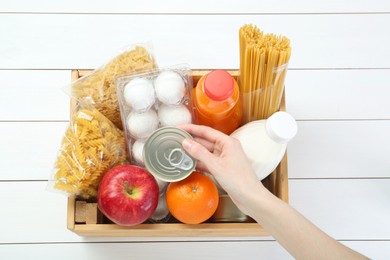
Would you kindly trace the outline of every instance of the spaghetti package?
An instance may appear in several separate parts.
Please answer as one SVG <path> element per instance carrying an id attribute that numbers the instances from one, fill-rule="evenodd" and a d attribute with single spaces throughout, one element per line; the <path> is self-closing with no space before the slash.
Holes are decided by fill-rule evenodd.
<path id="1" fill-rule="evenodd" d="M 119 128 L 122 129 L 122 125 L 114 81 L 117 76 L 138 72 L 147 71 L 156 68 L 155 60 L 149 48 L 142 45 L 134 45 L 129 48 L 111 60 L 103 66 L 89 74 L 72 83 L 68 91 L 73 98 L 76 99 L 79 104 L 92 105 Z"/>
<path id="2" fill-rule="evenodd" d="M 288 64 L 291 54 L 290 40 L 284 36 L 277 36 L 273 34 L 265 34 L 255 26 L 251 25 L 245 25 L 239 30 L 240 48 L 240 71 L 239 82 L 240 90 L 243 102 L 244 118 L 243 123 L 247 123 L 254 120 L 265 119 L 279 110 L 282 96 L 284 91 L 284 81 L 286 76 Z"/>
<path id="3" fill-rule="evenodd" d="M 62 141 L 61 147 L 56 160 L 53 180 L 49 182 L 51 186 L 58 190 L 64 191 L 71 196 L 78 196 L 85 199 L 97 196 L 98 187 L 101 179 L 106 171 L 117 165 L 126 163 L 126 154 L 125 139 L 122 131 L 97 110 L 93 108 L 89 109 L 82 108 L 73 114 Z"/>

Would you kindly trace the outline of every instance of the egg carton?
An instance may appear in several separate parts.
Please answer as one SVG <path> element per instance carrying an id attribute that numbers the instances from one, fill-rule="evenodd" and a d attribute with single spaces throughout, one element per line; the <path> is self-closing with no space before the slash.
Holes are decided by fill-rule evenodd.
<path id="1" fill-rule="evenodd" d="M 163 68 L 135 74 L 121 76 L 117 78 L 115 82 L 120 110 L 122 120 L 131 161 L 134 165 L 144 166 L 142 151 L 146 140 L 153 132 L 162 127 L 191 123 L 193 122 L 193 108 L 191 96 L 193 85 L 192 76 L 192 72 L 188 65 L 177 65 L 167 68 Z"/>

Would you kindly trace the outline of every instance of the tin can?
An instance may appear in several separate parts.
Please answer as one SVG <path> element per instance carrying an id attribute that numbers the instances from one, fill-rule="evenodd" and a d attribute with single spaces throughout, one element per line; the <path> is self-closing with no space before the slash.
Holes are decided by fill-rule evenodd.
<path id="1" fill-rule="evenodd" d="M 238 209 L 238 208 L 227 194 L 223 194 L 219 196 L 219 202 L 218 207 L 216 211 L 211 218 L 214 222 L 236 223 L 239 222 L 254 222 L 254 220 L 248 216 Z"/>
<path id="2" fill-rule="evenodd" d="M 194 170 L 196 166 L 196 160 L 186 153 L 182 145 L 182 141 L 185 139 L 192 139 L 191 135 L 185 131 L 174 127 L 162 127 L 152 133 L 150 137 L 146 140 L 143 151 L 143 157 L 146 169 L 155 177 L 160 180 L 168 182 L 174 182 L 182 180 L 189 176 Z"/>

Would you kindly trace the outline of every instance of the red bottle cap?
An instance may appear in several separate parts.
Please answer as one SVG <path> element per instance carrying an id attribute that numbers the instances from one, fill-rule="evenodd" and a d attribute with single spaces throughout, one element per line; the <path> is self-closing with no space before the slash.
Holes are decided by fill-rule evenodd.
<path id="1" fill-rule="evenodd" d="M 204 90 L 207 96 L 216 101 L 222 101 L 227 99 L 227 98 L 231 97 L 234 89 L 234 80 L 232 76 L 227 72 L 223 70 L 214 70 L 207 75 L 204 82 Z"/>

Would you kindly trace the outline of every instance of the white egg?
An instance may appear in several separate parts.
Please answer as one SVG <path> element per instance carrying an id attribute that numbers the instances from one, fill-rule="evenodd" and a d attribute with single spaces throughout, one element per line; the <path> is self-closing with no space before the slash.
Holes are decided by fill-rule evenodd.
<path id="1" fill-rule="evenodd" d="M 152 109 L 149 110 L 141 113 L 135 112 L 130 113 L 128 117 L 127 118 L 126 125 L 127 123 L 127 128 L 131 136 L 132 136 L 136 139 L 142 139 L 146 138 L 153 132 L 158 128 L 159 123 L 157 113 Z"/>
<path id="2" fill-rule="evenodd" d="M 155 102 L 155 95 L 154 88 L 152 82 L 146 79 L 142 78 L 135 78 L 126 84 L 124 88 L 124 98 L 127 104 L 135 111 L 145 111 L 149 109 Z"/>
<path id="3" fill-rule="evenodd" d="M 170 105 L 164 105 L 164 104 L 159 107 L 158 114 L 159 120 L 162 126 L 176 126 L 182 124 L 187 124 L 191 123 L 192 119 L 191 113 L 185 105 L 174 106 Z"/>
<path id="4" fill-rule="evenodd" d="M 159 221 L 164 219 L 164 218 L 168 216 L 169 212 L 168 207 L 167 209 L 166 198 L 165 193 L 164 193 L 160 195 L 157 208 L 156 209 L 153 213 L 150 218 L 155 221 Z"/>
<path id="5" fill-rule="evenodd" d="M 132 156 L 137 163 L 142 166 L 144 165 L 143 154 L 143 149 L 145 142 L 141 139 L 139 139 L 134 142 L 132 146 Z"/>
<path id="6" fill-rule="evenodd" d="M 177 73 L 173 71 L 162 71 L 157 77 L 154 82 L 156 96 L 157 96 L 158 100 L 165 104 L 172 105 L 177 105 L 181 103 L 185 94 L 185 83 L 182 77 Z"/>

